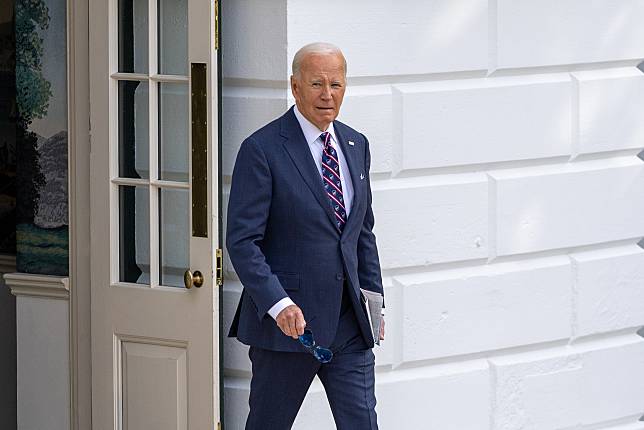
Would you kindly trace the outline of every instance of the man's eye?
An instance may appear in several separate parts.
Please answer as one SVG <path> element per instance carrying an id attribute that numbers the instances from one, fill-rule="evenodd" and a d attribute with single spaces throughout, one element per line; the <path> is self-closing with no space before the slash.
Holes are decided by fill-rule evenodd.
<path id="1" fill-rule="evenodd" d="M 341 88 L 342 86 L 342 85 L 338 83 L 336 83 L 332 84 L 332 87 L 335 88 Z"/>
<path id="2" fill-rule="evenodd" d="M 317 88 L 318 87 L 322 86 L 321 85 L 319 82 L 316 82 L 312 83 L 312 86 Z"/>

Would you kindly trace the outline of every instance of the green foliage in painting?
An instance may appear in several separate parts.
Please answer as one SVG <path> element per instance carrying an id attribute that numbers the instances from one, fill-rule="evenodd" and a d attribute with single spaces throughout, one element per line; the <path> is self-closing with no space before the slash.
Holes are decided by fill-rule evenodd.
<path id="1" fill-rule="evenodd" d="M 36 134 L 28 130 L 23 122 L 19 121 L 16 135 L 16 139 L 18 148 L 17 153 L 17 163 L 16 190 L 18 198 L 16 209 L 16 219 L 17 223 L 33 223 L 34 218 L 40 194 L 40 190 L 43 186 L 45 182 L 45 178 L 41 170 L 37 147 L 37 138 Z"/>
<path id="2" fill-rule="evenodd" d="M 43 76 L 41 59 L 43 52 L 42 39 L 38 33 L 38 29 L 43 30 L 48 28 L 50 18 L 46 4 L 41 0 L 16 0 L 16 15 L 15 28 L 16 40 L 16 80 L 17 102 L 20 119 L 27 126 L 33 118 L 42 118 L 47 112 L 49 100 L 52 94 L 51 85 Z"/>
<path id="3" fill-rule="evenodd" d="M 39 198 L 39 189 L 44 185 L 44 177 L 40 168 L 37 146 L 39 137 L 28 128 L 34 118 L 43 118 L 47 113 L 50 98 L 52 94 L 51 85 L 44 77 L 42 71 L 43 40 L 39 32 L 48 28 L 50 18 L 48 8 L 43 0 L 16 0 L 15 9 L 16 77 L 16 101 L 18 110 L 17 127 L 17 194 L 20 200 L 17 206 L 16 218 L 18 223 L 32 223 Z"/>

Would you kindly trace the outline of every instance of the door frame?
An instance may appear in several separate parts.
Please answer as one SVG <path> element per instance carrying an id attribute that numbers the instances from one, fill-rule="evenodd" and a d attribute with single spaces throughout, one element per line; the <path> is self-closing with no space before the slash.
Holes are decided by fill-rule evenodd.
<path id="1" fill-rule="evenodd" d="M 217 222 L 218 234 L 218 248 L 221 249 L 222 255 L 220 260 L 221 268 L 220 266 L 221 285 L 218 286 L 218 308 L 220 312 L 218 316 L 219 332 L 218 346 L 219 356 L 218 362 L 219 366 L 218 372 L 220 381 L 219 388 L 219 405 L 220 409 L 219 413 L 221 429 L 225 429 L 225 411 L 224 407 L 225 403 L 224 376 L 224 337 L 228 334 L 224 332 L 224 280 L 223 254 L 226 250 L 224 244 L 223 215 L 223 129 L 223 117 L 222 113 L 223 109 L 223 61 L 222 48 L 223 44 L 222 17 L 222 0 L 212 0 L 215 4 L 215 16 L 217 56 L 217 99 L 216 103 L 217 111 L 217 139 L 218 143 L 217 148 L 217 196 L 218 200 L 217 204 L 218 210 Z"/>
<path id="2" fill-rule="evenodd" d="M 68 194 L 69 216 L 69 282 L 70 286 L 69 307 L 70 421 L 72 430 L 91 429 L 91 357 L 90 240 L 90 143 L 89 50 L 89 4 L 87 0 L 67 0 L 67 88 L 68 110 Z"/>

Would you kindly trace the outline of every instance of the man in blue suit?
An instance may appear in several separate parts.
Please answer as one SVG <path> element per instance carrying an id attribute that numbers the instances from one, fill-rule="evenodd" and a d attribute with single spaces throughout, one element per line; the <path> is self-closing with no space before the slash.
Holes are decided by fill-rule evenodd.
<path id="1" fill-rule="evenodd" d="M 227 248 L 234 267 L 244 288 L 229 334 L 248 346 L 253 369 L 246 430 L 277 430 L 290 429 L 314 376 L 318 375 L 325 388 L 337 428 L 355 430 L 377 429 L 374 387 L 374 340 L 360 288 L 383 294 L 379 260 L 373 228 L 372 196 L 369 177 L 370 157 L 368 140 L 364 135 L 336 120 L 346 88 L 346 61 L 338 47 L 317 42 L 299 49 L 293 60 L 291 88 L 296 104 L 281 117 L 263 127 L 243 141 L 233 171 L 227 222 Z M 334 355 L 328 363 L 321 362 L 298 340 L 306 328 L 319 346 L 330 349 Z M 384 322 L 378 336 L 384 340 Z"/>

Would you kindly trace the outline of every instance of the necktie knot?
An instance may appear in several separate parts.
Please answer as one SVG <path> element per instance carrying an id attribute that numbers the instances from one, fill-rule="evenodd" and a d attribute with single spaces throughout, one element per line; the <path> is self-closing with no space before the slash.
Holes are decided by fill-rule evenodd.
<path id="1" fill-rule="evenodd" d="M 330 138 L 331 136 L 329 132 L 322 132 L 320 136 L 321 139 L 325 147 L 326 147 L 330 144 L 331 140 Z"/>

